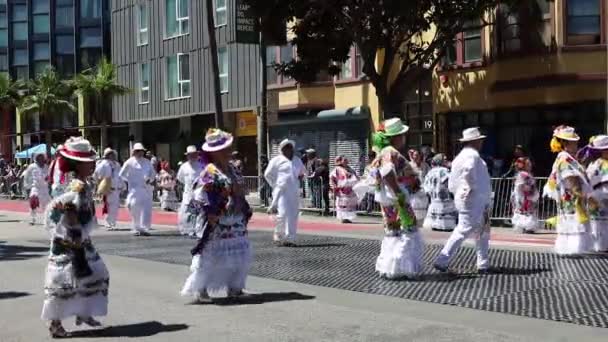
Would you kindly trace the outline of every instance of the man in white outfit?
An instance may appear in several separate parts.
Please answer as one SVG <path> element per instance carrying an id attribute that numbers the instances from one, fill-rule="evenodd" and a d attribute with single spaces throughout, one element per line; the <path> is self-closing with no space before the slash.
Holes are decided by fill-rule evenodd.
<path id="1" fill-rule="evenodd" d="M 277 213 L 277 219 L 274 236 L 274 240 L 278 245 L 290 247 L 294 246 L 296 236 L 299 213 L 299 204 L 300 182 L 304 176 L 306 171 L 304 166 L 300 159 L 294 156 L 295 142 L 286 139 L 280 143 L 279 149 L 281 154 L 273 158 L 266 169 L 264 176 L 268 183 L 272 188 L 272 202 L 268 210 L 269 213 Z"/>
<path id="2" fill-rule="evenodd" d="M 120 194 L 124 186 L 124 182 L 119 175 L 121 169 L 121 165 L 117 160 L 117 152 L 110 148 L 106 148 L 104 151 L 103 158 L 97 165 L 94 175 L 95 180 L 98 182 L 98 194 L 103 196 L 103 204 L 104 202 L 103 212 L 106 216 L 106 226 L 108 230 L 113 230 L 116 228 L 118 212 L 120 207 Z"/>
<path id="3" fill-rule="evenodd" d="M 448 187 L 455 197 L 455 205 L 458 212 L 458 224 L 435 262 L 434 267 L 438 270 L 444 272 L 448 271 L 450 261 L 466 238 L 472 236 L 476 237 L 477 263 L 477 268 L 480 273 L 486 273 L 489 268 L 488 252 L 489 248 L 490 231 L 488 213 L 491 203 L 491 189 L 490 178 L 486 164 L 480 156 L 479 152 L 482 147 L 485 136 L 481 134 L 479 128 L 470 128 L 463 131 L 463 138 L 459 140 L 465 145 L 462 150 L 452 163 L 452 171 L 449 178 Z"/>
<path id="4" fill-rule="evenodd" d="M 144 157 L 145 149 L 141 143 L 135 143 L 132 152 L 132 157 L 127 160 L 120 171 L 119 175 L 128 185 L 129 192 L 126 203 L 130 211 L 132 217 L 133 231 L 135 236 L 149 236 L 149 230 L 151 226 L 154 183 L 156 177 L 156 173 L 150 161 Z"/>
<path id="5" fill-rule="evenodd" d="M 47 179 L 49 175 L 49 170 L 46 161 L 46 153 L 38 153 L 33 156 L 34 162 L 28 166 L 24 173 L 24 187 L 29 190 L 29 199 L 31 220 L 30 223 L 32 225 L 43 222 L 40 214 L 46 210 L 46 207 L 51 200 L 49 192 L 49 185 Z"/>
<path id="6" fill-rule="evenodd" d="M 185 154 L 186 154 L 188 160 L 180 166 L 177 175 L 177 179 L 183 186 L 182 202 L 178 214 L 178 227 L 182 235 L 188 235 L 192 237 L 196 237 L 195 222 L 189 221 L 190 214 L 186 211 L 193 197 L 195 183 L 202 171 L 203 166 L 199 160 L 199 152 L 195 146 L 188 146 Z"/>

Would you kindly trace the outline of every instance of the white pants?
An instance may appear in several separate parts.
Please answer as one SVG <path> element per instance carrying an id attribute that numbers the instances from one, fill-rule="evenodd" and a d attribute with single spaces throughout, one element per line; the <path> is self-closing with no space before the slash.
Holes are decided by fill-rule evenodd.
<path id="1" fill-rule="evenodd" d="M 31 219 L 30 224 L 44 224 L 44 215 L 46 211 L 47 205 L 50 203 L 51 199 L 50 195 L 48 195 L 48 189 L 45 194 L 44 190 L 36 190 L 32 189 L 30 192 L 30 196 L 37 196 L 39 201 L 39 205 L 37 209 L 30 209 L 30 213 Z"/>
<path id="2" fill-rule="evenodd" d="M 117 218 L 120 206 L 120 190 L 113 190 L 107 196 L 107 213 L 106 217 L 107 227 L 113 228 L 116 227 L 117 222 Z"/>
<path id="3" fill-rule="evenodd" d="M 277 207 L 278 213 L 276 217 L 275 236 L 275 240 L 283 240 L 293 242 L 296 238 L 297 229 L 299 214 L 299 199 L 297 191 L 296 193 L 283 195 L 279 198 Z"/>
<path id="4" fill-rule="evenodd" d="M 147 191 L 143 191 L 135 191 L 130 193 L 127 200 L 128 205 L 132 219 L 132 230 L 135 232 L 147 232 L 151 228 L 152 210 L 153 201 L 152 194 Z"/>
<path id="5" fill-rule="evenodd" d="M 484 212 L 470 211 L 465 212 L 459 212 L 458 220 L 458 224 L 449 238 L 440 254 L 437 258 L 435 264 L 447 269 L 452 258 L 456 253 L 466 238 L 472 237 L 476 237 L 477 267 L 480 270 L 484 270 L 489 268 L 489 262 L 488 257 L 490 234 L 489 230 L 484 230 Z"/>

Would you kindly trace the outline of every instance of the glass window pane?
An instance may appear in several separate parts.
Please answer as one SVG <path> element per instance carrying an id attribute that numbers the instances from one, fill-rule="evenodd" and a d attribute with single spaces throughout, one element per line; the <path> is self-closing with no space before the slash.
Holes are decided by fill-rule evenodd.
<path id="1" fill-rule="evenodd" d="M 8 29 L 0 29 L 0 47 L 7 47 L 8 45 Z"/>
<path id="2" fill-rule="evenodd" d="M 457 63 L 457 53 L 456 42 L 453 43 L 446 48 L 446 50 L 443 63 L 447 65 L 451 65 Z"/>
<path id="3" fill-rule="evenodd" d="M 225 9 L 224 10 L 218 11 L 216 13 L 216 26 L 227 25 L 227 13 Z"/>
<path id="4" fill-rule="evenodd" d="M 8 70 L 8 55 L 4 54 L 1 54 L 0 57 L 0 70 L 4 71 Z"/>
<path id="5" fill-rule="evenodd" d="M 13 50 L 13 65 L 15 66 L 19 66 L 28 65 L 28 54 L 26 49 L 17 49 Z"/>
<path id="6" fill-rule="evenodd" d="M 34 60 L 48 60 L 50 57 L 49 43 L 43 42 L 45 43 L 35 43 L 34 46 Z"/>
<path id="7" fill-rule="evenodd" d="M 50 26 L 49 17 L 48 15 L 35 15 L 33 18 L 34 23 L 33 24 L 33 29 L 34 33 L 44 34 L 48 34 L 50 30 Z"/>
<path id="8" fill-rule="evenodd" d="M 100 28 L 86 28 L 81 30 L 80 43 L 80 47 L 84 48 L 95 47 L 102 47 L 102 33 Z"/>
<path id="9" fill-rule="evenodd" d="M 68 6 L 66 5 L 72 5 L 74 4 L 74 0 L 56 0 L 56 4 L 59 6 L 60 5 Z"/>
<path id="10" fill-rule="evenodd" d="M 83 19 L 100 19 L 102 14 L 102 0 L 81 0 L 80 7 L 80 17 Z"/>
<path id="11" fill-rule="evenodd" d="M 73 7 L 69 6 L 71 7 L 58 7 L 56 10 L 55 23 L 57 28 L 73 28 L 74 26 L 74 20 Z"/>
<path id="12" fill-rule="evenodd" d="M 186 81 L 188 82 L 182 82 L 180 86 L 181 86 L 181 96 L 185 97 L 190 96 L 190 81 Z"/>
<path id="13" fill-rule="evenodd" d="M 172 56 L 167 58 L 166 66 L 167 86 L 167 98 L 174 98 L 179 97 L 178 71 L 177 56 Z"/>
<path id="14" fill-rule="evenodd" d="M 179 9 L 178 18 L 188 18 L 189 16 L 189 1 L 187 0 L 176 0 L 179 1 L 179 2 L 178 11 Z"/>
<path id="15" fill-rule="evenodd" d="M 179 22 L 180 26 L 180 34 L 185 34 L 189 33 L 189 20 L 185 19 Z"/>
<path id="16" fill-rule="evenodd" d="M 8 27 L 7 20 L 7 13 L 5 12 L 1 12 L 0 15 L 0 28 L 6 28 Z"/>
<path id="17" fill-rule="evenodd" d="M 99 62 L 101 58 L 102 54 L 100 48 L 88 48 L 86 49 L 81 49 L 80 52 L 81 65 L 83 70 L 89 69 L 96 66 Z"/>
<path id="18" fill-rule="evenodd" d="M 216 0 L 216 8 L 220 9 L 221 8 L 226 8 L 226 0 Z"/>
<path id="19" fill-rule="evenodd" d="M 73 75 L 74 73 L 74 67 L 75 59 L 73 54 L 69 54 L 71 55 L 58 55 L 56 58 L 56 65 L 58 73 L 65 76 Z"/>
<path id="20" fill-rule="evenodd" d="M 56 46 L 57 54 L 74 54 L 75 50 L 74 45 L 74 37 L 70 35 L 62 35 L 56 37 Z"/>
<path id="21" fill-rule="evenodd" d="M 224 77 L 220 77 L 220 86 L 221 92 L 228 92 L 228 77 L 226 76 L 222 76 Z"/>
<path id="22" fill-rule="evenodd" d="M 23 41 L 27 40 L 28 34 L 27 23 L 14 23 L 12 24 L 13 32 L 13 40 L 22 41 Z"/>
<path id="23" fill-rule="evenodd" d="M 465 62 L 472 61 L 480 60 L 481 58 L 481 42 L 480 38 L 474 38 L 472 39 L 466 39 L 465 42 L 465 51 L 464 56 Z"/>
<path id="24" fill-rule="evenodd" d="M 592 35 L 600 35 L 600 16 L 583 16 L 579 17 L 569 17 L 567 24 L 568 34 L 577 34 L 581 35 L 585 34 Z"/>
<path id="25" fill-rule="evenodd" d="M 350 79 L 353 77 L 352 68 L 352 58 L 349 57 L 342 65 L 341 70 L 341 79 Z"/>
<path id="26" fill-rule="evenodd" d="M 176 0 L 166 0 L 166 12 L 165 10 L 166 21 L 165 32 L 167 37 L 177 36 L 178 32 L 177 14 L 176 9 Z"/>
<path id="27" fill-rule="evenodd" d="M 139 7 L 139 29 L 149 28 L 148 27 L 148 9 L 146 4 L 140 4 Z"/>
<path id="28" fill-rule="evenodd" d="M 270 66 L 276 63 L 277 53 L 277 47 L 275 46 L 268 46 L 267 49 L 267 65 Z"/>
<path id="29" fill-rule="evenodd" d="M 27 66 L 21 66 L 19 67 L 15 67 L 13 68 L 15 75 L 16 78 L 25 80 L 29 78 L 29 71 Z"/>
<path id="30" fill-rule="evenodd" d="M 181 81 L 186 80 L 190 80 L 189 69 L 189 55 L 184 54 L 186 55 L 180 55 L 179 68 L 180 66 L 180 79 Z"/>
<path id="31" fill-rule="evenodd" d="M 288 62 L 292 60 L 293 58 L 293 46 L 291 45 L 285 45 L 287 46 L 282 46 L 280 50 L 280 61 L 283 62 Z"/>
<path id="32" fill-rule="evenodd" d="M 27 13 L 26 6 L 24 5 L 13 5 L 13 9 L 12 20 L 15 21 L 26 21 L 27 19 Z"/>
<path id="33" fill-rule="evenodd" d="M 34 63 L 34 71 L 36 76 L 44 72 L 50 65 L 48 61 L 38 61 Z"/>
<path id="34" fill-rule="evenodd" d="M 140 88 L 149 87 L 149 64 L 146 63 L 141 65 L 140 76 Z"/>
<path id="35" fill-rule="evenodd" d="M 51 0 L 32 0 L 32 13 L 36 14 L 39 13 L 49 13 L 49 1 Z"/>
<path id="36" fill-rule="evenodd" d="M 600 16 L 600 0 L 567 0 L 568 16 L 578 16 L 595 15 Z"/>

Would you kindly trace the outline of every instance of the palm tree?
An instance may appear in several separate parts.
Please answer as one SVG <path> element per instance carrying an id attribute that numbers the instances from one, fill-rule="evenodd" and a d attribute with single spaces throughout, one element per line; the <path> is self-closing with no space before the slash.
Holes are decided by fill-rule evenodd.
<path id="1" fill-rule="evenodd" d="M 2 115 L 2 126 L 7 132 L 9 127 L 11 124 L 11 119 L 12 110 L 19 105 L 23 97 L 25 85 L 21 80 L 13 80 L 5 73 L 0 73 L 0 115 Z M 10 144 L 10 139 L 7 137 L 3 137 L 1 141 L 2 145 L 2 153 L 6 153 L 9 151 L 8 147 Z"/>
<path id="2" fill-rule="evenodd" d="M 72 84 L 78 94 L 93 103 L 94 111 L 93 115 L 101 122 L 102 126 L 100 138 L 100 144 L 102 148 L 106 147 L 107 141 L 107 128 L 109 115 L 111 111 L 112 99 L 116 96 L 124 95 L 130 92 L 129 88 L 117 84 L 116 67 L 104 57 L 96 67 L 86 70 L 80 74 L 76 75 L 72 81 Z"/>
<path id="3" fill-rule="evenodd" d="M 38 113 L 40 118 L 41 126 L 45 131 L 46 151 L 49 156 L 51 155 L 51 147 L 52 139 L 50 123 L 51 124 L 50 116 L 56 114 L 68 111 L 77 111 L 71 100 L 71 88 L 68 82 L 61 79 L 52 67 L 47 67 L 42 73 L 38 75 L 34 81 L 30 81 L 28 87 L 28 94 L 22 102 L 20 108 L 24 114 L 33 113 Z"/>

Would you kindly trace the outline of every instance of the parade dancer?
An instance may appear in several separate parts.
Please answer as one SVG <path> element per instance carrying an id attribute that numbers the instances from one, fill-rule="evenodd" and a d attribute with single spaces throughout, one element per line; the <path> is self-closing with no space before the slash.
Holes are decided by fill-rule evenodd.
<path id="1" fill-rule="evenodd" d="M 597 135 L 589 146 L 592 150 L 596 151 L 595 154 L 599 154 L 599 158 L 592 162 L 587 169 L 587 173 L 592 189 L 593 189 L 589 197 L 588 205 L 590 220 L 591 236 L 593 240 L 593 250 L 597 252 L 604 252 L 608 251 L 608 136 L 604 135 Z"/>
<path id="2" fill-rule="evenodd" d="M 124 187 L 124 183 L 119 174 L 121 167 L 120 163 L 117 160 L 117 152 L 110 148 L 105 148 L 103 156 L 103 160 L 97 164 L 94 176 L 98 183 L 98 189 L 97 193 L 103 197 L 103 204 L 102 214 L 106 216 L 106 226 L 108 230 L 114 230 L 116 227 L 118 214 L 120 206 L 120 193 Z"/>
<path id="3" fill-rule="evenodd" d="M 161 161 L 160 166 L 161 170 L 157 177 L 158 179 L 159 186 L 161 190 L 160 203 L 161 209 L 167 211 L 176 211 L 178 204 L 175 188 L 176 188 L 176 184 L 174 171 L 170 167 L 168 161 Z"/>
<path id="4" fill-rule="evenodd" d="M 423 226 L 424 228 L 440 231 L 453 231 L 457 223 L 458 212 L 455 207 L 453 194 L 448 190 L 448 182 L 450 175 L 450 170 L 446 167 L 447 161 L 445 155 L 438 154 L 432 158 L 431 163 L 432 168 L 426 176 L 423 185 L 424 190 L 431 198 L 431 202 Z"/>
<path id="5" fill-rule="evenodd" d="M 335 207 L 337 219 L 343 223 L 351 223 L 356 217 L 357 203 L 358 205 L 357 197 L 353 190 L 353 186 L 357 183 L 358 179 L 353 169 L 348 164 L 348 159 L 343 156 L 338 156 L 335 161 L 336 165 L 330 176 L 330 184 L 334 194 L 335 200 Z"/>
<path id="6" fill-rule="evenodd" d="M 578 142 L 580 139 L 573 128 L 568 126 L 559 126 L 554 130 L 553 137 L 550 143 L 551 151 L 558 154 L 549 177 L 543 191 L 544 196 L 554 199 L 557 203 L 558 213 L 556 226 L 557 236 L 555 243 L 555 251 L 558 255 L 569 256 L 586 253 L 592 249 L 592 242 L 590 232 L 589 217 L 587 205 L 587 199 L 592 189 L 588 182 L 585 170 L 573 156 L 577 151 Z"/>
<path id="7" fill-rule="evenodd" d="M 199 179 L 199 186 L 190 205 L 190 210 L 201 217 L 197 222 L 202 235 L 192 252 L 191 273 L 181 291 L 183 296 L 194 296 L 200 301 L 210 298 L 237 297 L 243 294 L 251 261 L 251 249 L 247 231 L 247 225 L 253 213 L 245 197 L 243 176 L 230 164 L 231 149 L 233 136 L 218 129 L 212 129 L 207 132 L 203 149 L 211 163 L 206 165 Z"/>
<path id="8" fill-rule="evenodd" d="M 385 234 L 382 241 L 380 254 L 377 259 L 375 269 L 381 277 L 389 279 L 396 279 L 405 277 L 414 278 L 423 270 L 423 260 L 424 244 L 417 226 L 416 217 L 409 200 L 409 190 L 418 179 L 416 174 L 399 150 L 403 148 L 406 142 L 406 134 L 409 129 L 400 119 L 394 118 L 385 121 L 378 129 L 373 138 L 374 145 L 379 151 L 377 158 L 372 162 L 369 178 L 361 181 L 355 188 L 362 188 L 375 193 L 374 199 L 381 205 Z M 364 198 L 364 191 L 356 189 L 359 198 Z"/>
<path id="9" fill-rule="evenodd" d="M 512 219 L 513 228 L 516 232 L 525 233 L 533 233 L 537 231 L 539 227 L 538 215 L 537 214 L 538 208 L 539 192 L 536 185 L 536 181 L 531 173 L 532 167 L 531 161 L 525 157 L 520 157 L 514 163 L 514 167 L 516 174 L 514 188 L 511 199 L 514 213 Z"/>
<path id="10" fill-rule="evenodd" d="M 449 263 L 465 239 L 474 235 L 476 239 L 477 261 L 477 268 L 480 273 L 486 273 L 489 269 L 489 262 L 488 257 L 490 234 L 489 212 L 491 205 L 491 195 L 492 197 L 490 178 L 486 164 L 479 154 L 486 136 L 482 135 L 478 127 L 465 129 L 460 141 L 465 146 L 452 163 L 452 170 L 448 182 L 448 188 L 455 196 L 455 206 L 458 211 L 458 223 L 433 265 L 437 270 L 444 272 L 448 271 Z"/>
<path id="11" fill-rule="evenodd" d="M 150 161 L 144 157 L 145 149 L 141 143 L 137 143 L 133 145 L 132 156 L 124 163 L 119 175 L 128 185 L 129 193 L 126 202 L 132 217 L 132 228 L 135 236 L 149 236 L 149 230 L 151 227 L 153 195 L 156 173 Z"/>
<path id="12" fill-rule="evenodd" d="M 420 152 L 411 148 L 408 152 L 410 166 L 419 180 L 413 182 L 410 188 L 410 202 L 415 213 L 418 224 L 422 224 L 426 217 L 429 204 L 429 200 L 427 195 L 421 186 L 429 170 L 429 166 L 423 161 Z"/>
<path id="13" fill-rule="evenodd" d="M 300 181 L 304 178 L 306 170 L 300 159 L 294 156 L 295 146 L 295 142 L 285 139 L 280 143 L 279 148 L 280 154 L 271 160 L 265 172 L 264 177 L 272 188 L 272 202 L 268 210 L 269 214 L 277 214 L 276 219 L 276 224 L 273 239 L 276 244 L 280 246 L 293 247 L 295 242 L 299 215 L 299 207 L 300 203 L 299 192 Z"/>
<path id="14" fill-rule="evenodd" d="M 58 161 L 60 157 L 60 152 L 63 148 L 63 145 L 59 145 L 57 148 L 54 159 L 50 165 L 49 170 L 50 171 L 49 180 L 51 183 L 51 197 L 55 198 L 63 194 L 71 182 L 71 175 L 61 172 Z"/>
<path id="15" fill-rule="evenodd" d="M 65 148 L 59 152 L 64 160 L 61 166 L 62 172 L 73 173 L 74 179 L 65 192 L 50 203 L 46 212 L 46 227 L 51 235 L 51 244 L 45 279 L 45 297 L 41 318 L 49 323 L 49 331 L 52 338 L 60 338 L 69 336 L 62 324 L 62 320 L 75 316 L 77 325 L 85 324 L 95 328 L 102 324 L 93 318 L 107 315 L 108 300 L 109 274 L 103 261 L 92 244 L 90 234 L 97 225 L 93 197 L 93 191 L 86 181 L 95 169 L 95 152 L 89 142 L 81 138 L 71 138 L 64 144 Z"/>
<path id="16" fill-rule="evenodd" d="M 199 159 L 199 153 L 195 146 L 188 146 L 185 154 L 188 160 L 180 166 L 177 175 L 177 179 L 183 186 L 182 201 L 178 213 L 178 226 L 179 230 L 182 235 L 188 235 L 192 237 L 196 237 L 195 224 L 196 217 L 189 214 L 188 211 L 188 207 L 193 197 L 195 183 L 199 176 L 203 168 L 203 166 Z"/>
<path id="17" fill-rule="evenodd" d="M 49 186 L 47 182 L 49 171 L 46 161 L 46 153 L 38 153 L 33 156 L 34 162 L 24 171 L 24 186 L 29 189 L 29 200 L 31 220 L 30 221 L 30 225 L 34 225 L 38 223 L 43 223 L 39 216 L 45 209 L 47 205 L 51 200 L 51 197 L 49 193 Z"/>

